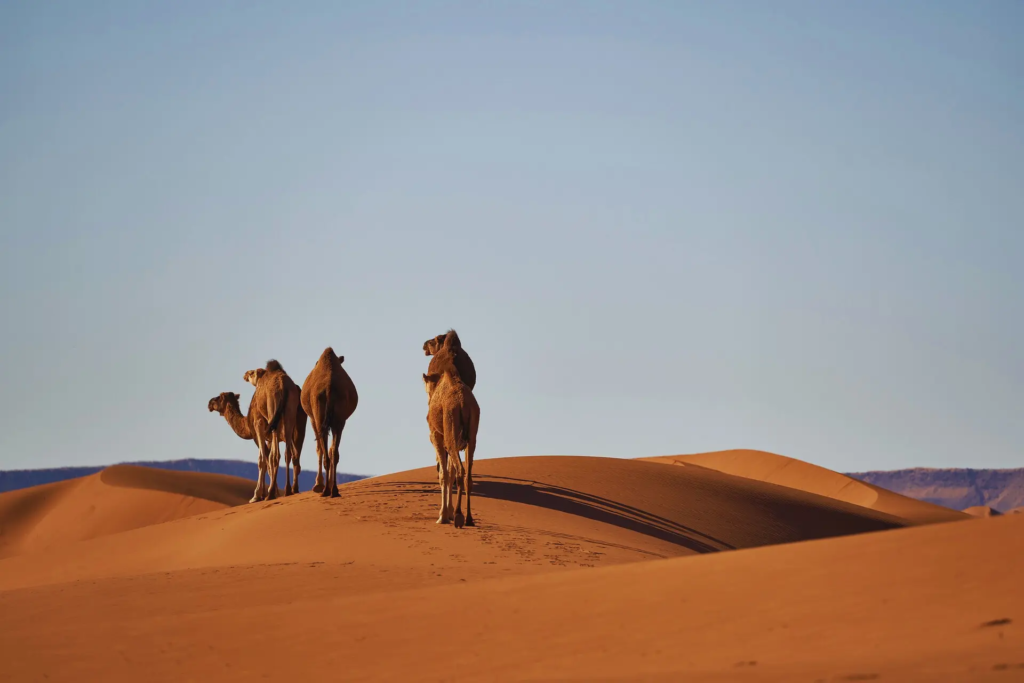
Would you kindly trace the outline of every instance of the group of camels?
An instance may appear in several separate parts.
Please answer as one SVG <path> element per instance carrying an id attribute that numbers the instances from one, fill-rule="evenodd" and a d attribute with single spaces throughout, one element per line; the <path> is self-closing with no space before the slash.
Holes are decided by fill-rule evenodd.
<path id="1" fill-rule="evenodd" d="M 245 371 L 243 379 L 255 387 L 247 415 L 241 412 L 238 393 L 224 392 L 208 401 L 208 410 L 221 414 L 240 438 L 254 441 L 259 449 L 258 480 L 251 502 L 274 499 L 279 491 L 277 483 L 281 441 L 285 444 L 286 481 L 285 496 L 299 492 L 300 457 L 305 435 L 307 416 L 311 419 L 317 448 L 318 470 L 313 490 L 325 497 L 338 497 L 337 474 L 340 439 L 346 423 L 357 407 L 358 395 L 354 384 L 342 365 L 344 359 L 327 347 L 299 390 L 277 360 L 268 361 L 265 368 Z M 442 497 L 438 524 L 454 523 L 456 527 L 474 526 L 471 510 L 472 470 L 479 419 L 479 407 L 473 394 L 476 381 L 475 367 L 454 329 L 426 341 L 423 345 L 424 354 L 432 357 L 423 379 L 428 398 L 427 422 L 436 454 L 438 476 Z M 466 515 L 461 510 L 463 492 L 466 496 Z M 461 461 L 460 450 L 466 450 L 466 466 Z M 452 497 L 457 490 L 457 500 L 453 506 Z"/>

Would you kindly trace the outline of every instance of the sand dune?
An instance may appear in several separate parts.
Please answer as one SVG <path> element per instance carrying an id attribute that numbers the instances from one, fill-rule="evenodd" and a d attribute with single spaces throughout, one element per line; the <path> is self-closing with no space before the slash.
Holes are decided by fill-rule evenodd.
<path id="1" fill-rule="evenodd" d="M 117 465 L 86 477 L 0 494 L 0 557 L 23 553 L 33 553 L 75 542 L 237 505 L 247 502 L 254 484 L 234 477 L 158 470 L 128 465 Z"/>
<path id="2" fill-rule="evenodd" d="M 768 452 L 748 449 L 736 449 L 698 454 L 639 458 L 644 461 L 681 465 L 696 465 L 736 476 L 763 481 L 801 490 L 890 514 L 914 524 L 931 523 L 964 519 L 964 513 L 906 497 L 833 471 L 796 459 Z"/>
<path id="3" fill-rule="evenodd" d="M 496 575 L 500 568 L 519 573 L 534 567 L 589 566 L 735 549 L 900 527 L 906 522 L 878 512 L 807 493 L 699 468 L 683 468 L 607 458 L 567 457 L 528 457 L 485 460 L 477 462 L 474 513 L 481 525 L 473 534 L 438 534 L 435 524 L 439 496 L 433 467 L 346 484 L 342 498 L 330 501 L 308 494 L 185 518 L 172 523 L 133 531 L 0 563 L 0 588 L 71 580 L 231 565 L 294 562 L 382 562 L 401 572 L 420 572 L 431 557 L 458 554 L 484 576 Z M 115 492 L 85 489 L 82 504 Z M 497 552 L 505 562 L 483 566 Z M 151 477 L 182 474 L 147 470 Z M 61 518 L 38 522 L 52 529 Z M 120 518 L 141 518 L 122 509 Z M 324 544 L 323 538 L 346 540 Z"/>
<path id="4" fill-rule="evenodd" d="M 1000 516 L 1002 513 L 988 506 L 972 506 L 963 510 L 964 513 L 974 517 L 987 517 Z"/>
<path id="5" fill-rule="evenodd" d="M 434 524 L 439 496 L 433 467 L 346 484 L 339 500 L 308 495 L 219 510 L 0 559 L 0 639 L 6 651 L 32 655 L 8 657 L 0 676 L 16 680 L 232 680 L 323 675 L 350 680 L 706 680 L 711 681 L 1010 680 L 1024 675 L 1024 593 L 1010 568 L 1024 562 L 1024 515 L 930 525 L 838 499 L 702 467 L 583 457 L 528 457 L 479 461 L 474 511 L 479 527 L 460 530 Z M 154 489 L 128 489 L 170 495 L 157 480 Z"/>

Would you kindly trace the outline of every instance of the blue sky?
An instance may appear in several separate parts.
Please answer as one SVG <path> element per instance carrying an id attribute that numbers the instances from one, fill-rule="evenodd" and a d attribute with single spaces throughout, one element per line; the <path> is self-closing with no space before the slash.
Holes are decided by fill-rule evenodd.
<path id="1" fill-rule="evenodd" d="M 222 390 L 249 394 L 241 374 L 275 356 L 299 383 L 328 344 L 343 356 L 362 398 L 343 439 L 341 470 L 379 474 L 433 463 L 425 422 L 422 340 L 455 325 L 478 367 L 482 418 L 478 456 L 585 454 L 630 457 L 742 447 L 767 449 L 844 471 L 919 466 L 1024 466 L 1024 50 L 1024 6 L 1015 2 L 807 2 L 689 3 L 474 3 L 8 2 L 0 6 L 0 346 L 0 469 L 191 457 L 256 458 L 205 403 Z M 316 467 L 311 441 L 303 465 Z"/>

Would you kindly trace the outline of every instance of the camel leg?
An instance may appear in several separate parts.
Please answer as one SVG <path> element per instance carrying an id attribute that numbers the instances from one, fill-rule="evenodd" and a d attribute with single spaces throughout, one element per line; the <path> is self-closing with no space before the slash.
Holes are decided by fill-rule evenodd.
<path id="1" fill-rule="evenodd" d="M 263 482 L 264 462 L 262 454 L 260 454 L 258 462 L 258 477 L 253 496 L 249 502 L 252 503 L 261 501 L 263 492 Z"/>
<path id="2" fill-rule="evenodd" d="M 466 518 L 465 525 L 471 527 L 475 526 L 471 511 L 472 475 L 473 462 L 475 453 L 476 439 L 475 434 L 470 436 L 466 451 L 467 460 L 466 463 L 466 470 L 464 487 L 466 492 Z"/>
<path id="3" fill-rule="evenodd" d="M 294 474 L 294 482 L 292 488 L 292 494 L 299 494 L 299 477 L 301 469 L 299 462 L 300 454 L 293 439 L 288 446 L 288 452 L 291 454 L 290 463 L 285 464 L 292 467 Z"/>
<path id="4" fill-rule="evenodd" d="M 449 455 L 448 482 L 448 501 L 449 517 L 457 528 L 462 528 L 464 525 L 464 519 L 461 508 L 461 500 L 462 494 L 460 484 L 460 474 L 450 453 Z M 457 495 L 458 504 L 454 503 Z"/>
<path id="5" fill-rule="evenodd" d="M 325 436 L 325 452 L 323 457 L 324 477 L 324 486 L 320 495 L 325 498 L 332 497 L 333 490 L 332 483 L 332 456 L 329 438 Z M 336 442 L 336 433 L 332 436 Z"/>
<path id="6" fill-rule="evenodd" d="M 278 483 L 278 472 L 280 461 L 280 448 L 277 433 L 270 434 L 270 450 L 268 466 L 269 466 L 270 482 L 269 491 L 267 499 L 272 500 L 277 498 L 279 494 Z"/>
<path id="7" fill-rule="evenodd" d="M 451 481 L 448 470 L 447 463 L 447 457 L 445 454 L 445 465 L 440 469 L 439 476 L 441 487 L 441 493 L 442 505 L 440 523 L 448 525 L 451 521 Z"/>
<path id="8" fill-rule="evenodd" d="M 453 522 L 457 528 L 463 528 L 465 520 L 462 511 L 462 506 L 463 486 L 458 484 L 462 479 L 463 475 L 463 470 L 460 454 L 454 439 L 446 439 L 446 448 L 449 456 L 450 474 L 453 481 L 458 487 L 457 499 L 454 508 Z"/>
<path id="9" fill-rule="evenodd" d="M 256 427 L 256 442 L 259 449 L 258 474 L 257 485 L 253 497 L 250 502 L 257 502 L 263 500 L 265 492 L 264 484 L 264 480 L 267 469 L 267 448 L 265 435 L 258 424 Z"/>
<path id="10" fill-rule="evenodd" d="M 342 422 L 337 431 L 333 433 L 330 452 L 330 464 L 331 470 L 329 480 L 331 497 L 340 497 L 337 482 L 337 469 L 340 458 L 339 451 L 341 438 L 346 422 Z"/>
<path id="11" fill-rule="evenodd" d="M 447 457 L 440 440 L 436 434 L 431 432 L 431 441 L 435 448 L 437 465 L 437 471 L 441 495 L 441 508 L 439 512 L 439 516 L 436 522 L 438 524 L 445 524 L 449 523 L 449 507 L 447 467 Z"/>
<path id="12" fill-rule="evenodd" d="M 328 462 L 329 472 L 327 477 L 326 490 L 330 492 L 330 497 L 338 497 L 339 493 L 337 489 L 336 472 L 339 459 L 339 448 L 340 432 L 332 432 L 331 446 L 328 451 Z"/>
<path id="13" fill-rule="evenodd" d="M 285 497 L 290 496 L 293 492 L 291 478 L 291 472 L 292 448 L 286 443 L 283 458 L 285 462 L 286 480 Z"/>
<path id="14" fill-rule="evenodd" d="M 458 436 L 463 429 L 456 414 L 445 410 L 443 422 L 443 429 L 444 445 L 448 455 L 449 472 L 454 482 L 458 487 L 457 499 L 454 509 L 453 521 L 457 529 L 464 526 L 465 519 L 462 513 L 462 496 L 464 487 L 462 483 L 463 469 L 459 449 Z"/>
<path id="15" fill-rule="evenodd" d="M 291 495 L 299 493 L 299 452 L 296 446 L 294 434 L 286 440 L 286 468 L 288 480 L 286 488 L 286 495 Z M 292 481 L 292 471 L 294 468 L 294 484 Z"/>
<path id="16" fill-rule="evenodd" d="M 266 442 L 266 455 L 263 456 L 263 473 L 260 477 L 261 494 L 262 498 L 260 500 L 265 501 L 270 494 L 270 486 L 267 482 L 270 477 L 270 443 L 268 439 Z"/>
<path id="17" fill-rule="evenodd" d="M 317 474 L 313 489 L 313 492 L 318 493 L 322 492 L 324 488 L 324 479 L 323 468 L 324 458 L 318 440 L 317 444 L 318 462 L 318 467 Z"/>
<path id="18" fill-rule="evenodd" d="M 313 490 L 320 493 L 321 497 L 328 497 L 330 494 L 330 490 L 327 486 L 327 479 L 329 475 L 328 439 L 330 435 L 329 427 L 325 424 L 322 430 L 316 430 L 316 438 L 318 457 L 318 470 L 317 479 Z"/>

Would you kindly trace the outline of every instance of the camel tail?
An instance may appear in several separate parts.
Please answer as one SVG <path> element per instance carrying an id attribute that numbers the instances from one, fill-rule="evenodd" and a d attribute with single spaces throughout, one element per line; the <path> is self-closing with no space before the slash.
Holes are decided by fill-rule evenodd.
<path id="1" fill-rule="evenodd" d="M 325 399 L 323 421 L 321 428 L 323 435 L 322 437 L 326 448 L 326 440 L 330 432 L 331 410 L 331 390 L 333 382 L 333 371 L 324 393 Z"/>
<path id="2" fill-rule="evenodd" d="M 287 403 L 287 396 L 285 396 L 283 400 L 279 401 L 274 414 L 268 424 L 268 428 L 269 432 L 274 432 L 277 428 L 284 413 Z"/>

